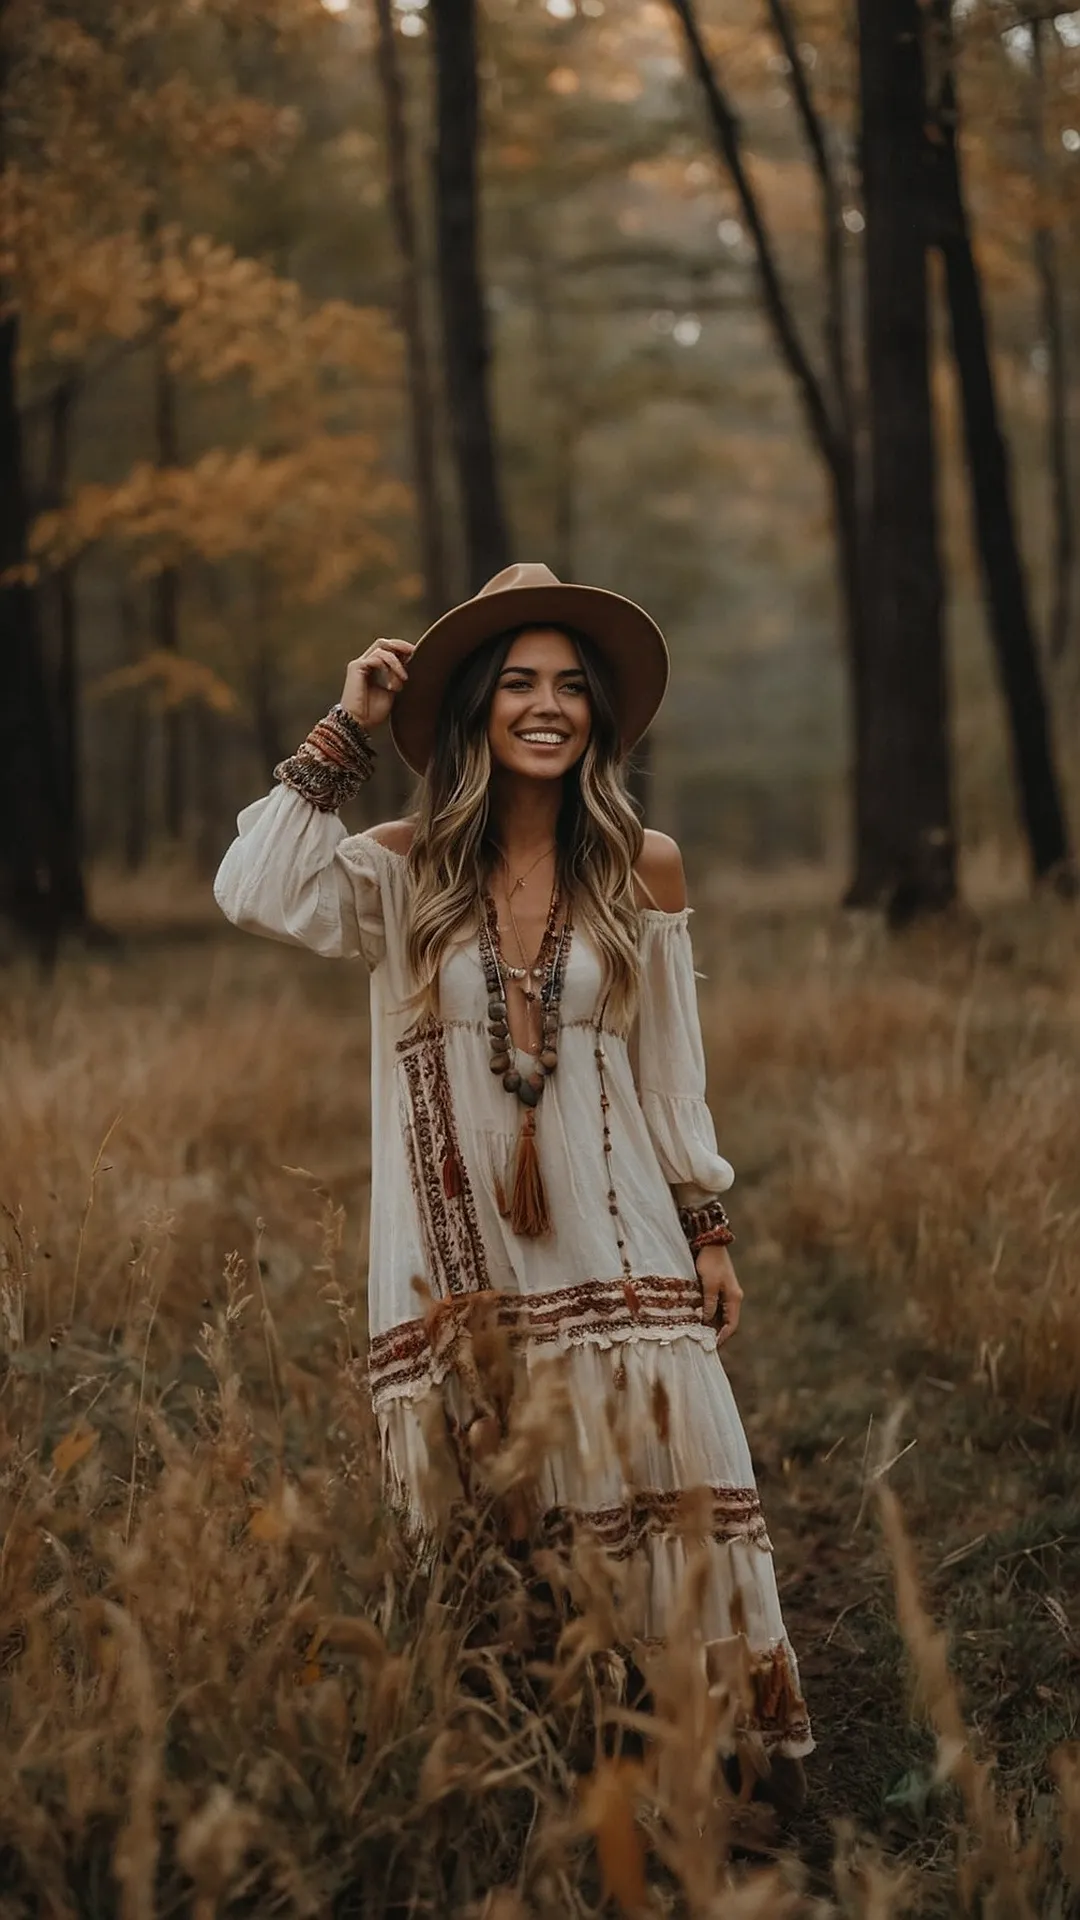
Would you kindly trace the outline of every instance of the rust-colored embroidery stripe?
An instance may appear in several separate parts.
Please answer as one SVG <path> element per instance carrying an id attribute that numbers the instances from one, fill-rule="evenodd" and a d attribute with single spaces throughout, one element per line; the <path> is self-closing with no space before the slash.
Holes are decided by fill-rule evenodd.
<path id="1" fill-rule="evenodd" d="M 460 1330 L 481 1325 L 505 1330 L 513 1343 L 528 1340 L 542 1345 L 564 1340 L 573 1345 L 614 1334 L 659 1328 L 675 1330 L 701 1326 L 701 1292 L 699 1282 L 679 1276 L 635 1276 L 632 1282 L 602 1279 L 532 1296 L 483 1290 L 440 1302 L 433 1314 L 405 1322 L 371 1339 L 368 1380 L 376 1402 L 391 1392 L 441 1376 Z"/>
<path id="2" fill-rule="evenodd" d="M 680 1535 L 709 1539 L 719 1544 L 737 1540 L 771 1550 L 757 1489 L 714 1486 L 683 1490 L 648 1489 L 635 1491 L 627 1501 L 595 1509 L 565 1507 L 553 1509 L 545 1516 L 545 1525 L 554 1535 L 566 1537 L 579 1527 L 589 1530 L 613 1559 L 622 1560 L 641 1550 L 649 1537 Z"/>
<path id="3" fill-rule="evenodd" d="M 794 1744 L 809 1739 L 811 1730 L 807 1705 L 799 1689 L 786 1647 L 777 1646 L 769 1654 L 755 1658 L 750 1672 L 752 1706 L 741 1723 L 745 1728 L 759 1733 L 767 1750 L 782 1741 Z"/>
<path id="4" fill-rule="evenodd" d="M 439 1298 L 472 1293 L 488 1288 L 489 1277 L 473 1194 L 460 1150 L 445 1055 L 445 1037 L 436 1021 L 397 1044 L 407 1092 L 410 1126 L 407 1144 L 411 1184 L 427 1247 L 429 1286 Z"/>

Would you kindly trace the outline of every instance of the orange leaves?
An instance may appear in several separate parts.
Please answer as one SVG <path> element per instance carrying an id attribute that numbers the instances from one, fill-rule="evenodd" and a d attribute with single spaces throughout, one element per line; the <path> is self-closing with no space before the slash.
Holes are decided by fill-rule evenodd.
<path id="1" fill-rule="evenodd" d="M 267 1503 L 259 1503 L 253 1509 L 248 1525 L 248 1532 L 250 1537 L 261 1544 L 268 1545 L 277 1545 L 288 1537 L 289 1527 L 280 1507 Z"/>
<path id="2" fill-rule="evenodd" d="M 80 1422 L 59 1441 L 52 1452 L 52 1468 L 62 1477 L 89 1455 L 99 1438 L 97 1430 Z"/>
<path id="3" fill-rule="evenodd" d="M 0 265 L 12 281 L 24 321 L 31 329 L 31 346 L 39 328 L 45 335 L 41 345 L 56 358 L 78 358 L 99 338 L 134 340 L 145 328 L 154 293 L 154 279 L 134 228 L 100 234 L 88 226 L 84 197 L 63 177 L 53 173 L 37 176 L 12 166 L 5 175 L 0 203 L 3 237 Z"/>
<path id="4" fill-rule="evenodd" d="M 285 591 L 295 599 L 314 603 L 337 591 L 364 569 L 392 565 L 395 551 L 388 528 L 406 510 L 410 496 L 404 484 L 384 478 L 379 471 L 380 447 L 372 435 L 319 433 L 289 453 L 265 457 L 254 449 L 215 449 L 188 467 L 160 469 L 143 461 L 116 487 L 89 485 L 81 488 L 67 508 L 38 517 L 31 535 L 31 553 L 49 565 L 59 565 L 101 541 L 116 541 L 137 550 L 137 571 L 149 575 L 192 554 L 214 563 L 241 553 L 261 556 L 274 569 Z"/>
<path id="5" fill-rule="evenodd" d="M 634 1816 L 635 1791 L 640 1780 L 640 1768 L 633 1763 L 604 1761 L 586 1782 L 582 1790 L 581 1817 L 583 1826 L 594 1837 L 606 1895 L 615 1898 L 624 1914 L 631 1915 L 640 1911 L 646 1902 L 645 1846 Z"/>
<path id="6" fill-rule="evenodd" d="M 185 241 L 174 228 L 162 238 L 160 298 L 170 314 L 169 351 L 172 367 L 210 384 L 239 374 L 248 378 L 257 397 L 282 394 L 317 396 L 327 373 L 346 374 L 377 384 L 394 379 L 399 359 L 398 341 L 385 315 L 337 299 L 309 308 L 297 283 L 279 278 L 262 262 L 237 255 L 233 249 L 200 236 Z"/>
<path id="7" fill-rule="evenodd" d="M 164 649 L 153 649 L 134 664 L 101 676 L 92 687 L 93 696 L 99 698 L 140 687 L 154 693 L 160 709 L 169 710 L 190 702 L 219 713 L 235 712 L 238 703 L 235 694 L 225 681 L 206 664 Z"/>

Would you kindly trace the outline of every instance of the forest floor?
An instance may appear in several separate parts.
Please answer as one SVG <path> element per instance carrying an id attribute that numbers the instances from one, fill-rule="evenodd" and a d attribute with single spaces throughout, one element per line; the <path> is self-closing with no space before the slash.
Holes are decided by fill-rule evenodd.
<path id="1" fill-rule="evenodd" d="M 786 1841 L 803 1862 L 809 1891 L 857 1913 L 958 1913 L 957 1839 L 978 1824 L 935 1770 L 935 1736 L 897 1622 L 894 1576 L 872 1488 L 884 1433 L 928 1611 L 942 1628 L 975 1753 L 992 1762 L 1012 1864 L 1024 1879 L 1029 1841 L 1047 1849 L 1009 1913 L 1071 1912 L 1056 1866 L 1060 1779 L 1052 1756 L 1080 1736 L 1080 934 L 1067 908 L 996 901 L 938 930 L 890 942 L 876 925 L 836 914 L 810 885 L 765 887 L 716 875 L 694 925 L 714 1113 L 739 1179 L 732 1197 L 746 1310 L 727 1360 L 756 1461 L 789 1632 L 796 1647 L 819 1748 L 808 1764 L 812 1797 Z M 165 1522 L 135 1519 L 169 1423 L 193 1450 L 213 1371 L 224 1412 L 214 1431 L 222 1479 L 249 1511 L 259 1444 L 277 1418 L 287 1470 L 309 1491 L 326 1460 L 329 1378 L 363 1341 L 357 1297 L 366 1214 L 364 977 L 219 930 L 199 895 L 136 896 L 101 894 L 121 943 L 69 958 L 48 985 L 22 976 L 0 1014 L 6 1097 L 0 1116 L 0 1195 L 8 1226 L 2 1302 L 6 1357 L 5 1525 L 31 1509 L 68 1547 L 65 1599 L 110 1591 L 103 1567 L 125 1568 L 127 1617 L 140 1620 L 150 1691 L 182 1701 L 159 1603 L 136 1597 Z M 31 1547 L 0 1562 L 0 1634 L 44 1663 L 7 1708 L 11 1753 L 40 1740 L 43 1675 L 51 1667 L 55 1773 L 11 1761 L 0 1854 L 28 1898 L 0 1897 L 3 1920 L 33 1912 L 47 1882 L 50 1911 L 107 1914 L 150 1816 L 128 1756 L 105 1789 L 74 1788 L 88 1708 L 55 1692 L 65 1660 L 28 1638 L 15 1574 L 42 1593 L 48 1582 Z M 833 1861 L 845 1822 L 876 1843 L 906 1883 L 877 1906 L 835 1886 Z M 243 1253 L 259 1319 L 228 1324 L 242 1352 L 233 1386 L 199 1332 L 225 1297 L 221 1273 L 233 1248 Z M 220 1607 L 221 1634 L 256 1643 L 278 1598 L 255 1599 L 249 1572 L 217 1572 L 197 1605 Z M 205 1736 L 173 1760 L 189 1812 L 213 1781 L 245 1779 L 243 1705 L 234 1698 L 236 1752 L 216 1757 Z M 89 1832 L 114 1831 L 130 1795 L 126 1843 L 99 1872 L 97 1897 L 62 1900 Z M 324 1880 L 325 1903 L 222 1904 L 223 1911 L 376 1911 L 335 1905 Z M 242 1376 L 251 1405 L 242 1473 L 229 1434 Z M 271 1471 L 256 1513 L 287 1511 Z M 177 1813 L 180 1863 L 204 1855 Z M 145 1546 L 139 1572 L 104 1526 Z M 349 1611 L 368 1561 L 333 1597 Z M 178 1871 L 170 1841 L 146 1872 Z M 227 1845 L 207 1883 L 230 1885 Z M 36 1885 L 35 1851 L 54 1862 Z M 454 1816 L 468 1839 L 469 1801 Z"/>

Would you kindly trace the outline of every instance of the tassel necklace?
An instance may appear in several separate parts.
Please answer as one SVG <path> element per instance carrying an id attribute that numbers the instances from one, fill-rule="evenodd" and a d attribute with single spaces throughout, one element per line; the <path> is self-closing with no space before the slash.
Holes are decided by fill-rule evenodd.
<path id="1" fill-rule="evenodd" d="M 547 1078 L 557 1069 L 558 1056 L 559 1011 L 572 932 L 569 904 L 560 930 L 558 924 L 562 893 L 556 876 L 541 945 L 533 964 L 511 969 L 504 960 L 496 904 L 488 891 L 483 894 L 484 911 L 480 929 L 480 953 L 487 991 L 491 1071 L 501 1077 L 505 1089 L 525 1107 L 510 1178 L 510 1197 L 506 1212 L 514 1233 L 537 1238 L 551 1231 L 551 1221 L 536 1146 L 536 1111 Z M 518 982 L 530 1012 L 538 999 L 540 1008 L 540 1043 L 531 1073 L 520 1073 L 511 1050 L 506 980 Z"/>

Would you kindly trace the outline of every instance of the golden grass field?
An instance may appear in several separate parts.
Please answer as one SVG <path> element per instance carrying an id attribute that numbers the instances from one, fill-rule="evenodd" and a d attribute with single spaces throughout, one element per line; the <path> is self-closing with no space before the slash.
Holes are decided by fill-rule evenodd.
<path id="1" fill-rule="evenodd" d="M 890 942 L 875 924 L 831 911 L 820 875 L 764 886 L 717 874 L 694 925 L 720 1141 L 739 1171 L 733 1202 L 746 1311 L 729 1363 L 750 1438 L 819 1746 L 809 1764 L 811 1802 L 785 1832 L 730 1799 L 710 1762 L 729 1702 L 699 1697 L 678 1644 L 653 1675 L 657 1712 L 638 1758 L 611 1754 L 604 1575 L 581 1550 L 582 1606 L 545 1662 L 531 1656 L 528 1578 L 501 1538 L 498 1507 L 455 1535 L 434 1571 L 413 1568 L 378 1500 L 377 1467 L 363 1388 L 367 1053 L 364 975 L 233 934 L 213 920 L 204 889 L 101 887 L 97 904 L 120 943 L 69 957 L 51 982 L 9 974 L 0 1018 L 0 1513 L 0 1916 L 452 1915 L 529 1920 L 623 1911 L 719 1918 L 970 1913 L 1066 1920 L 1080 1905 L 1080 1634 L 1080 930 L 1069 908 L 996 896 L 947 927 Z"/>

